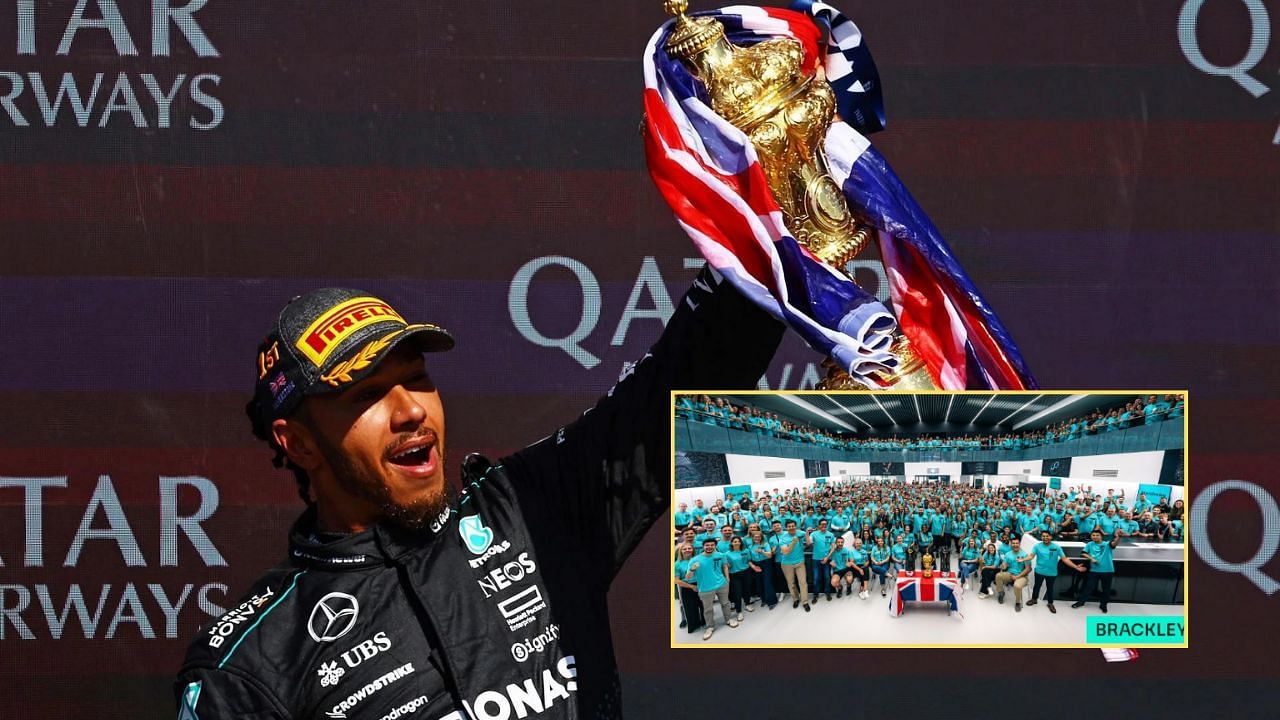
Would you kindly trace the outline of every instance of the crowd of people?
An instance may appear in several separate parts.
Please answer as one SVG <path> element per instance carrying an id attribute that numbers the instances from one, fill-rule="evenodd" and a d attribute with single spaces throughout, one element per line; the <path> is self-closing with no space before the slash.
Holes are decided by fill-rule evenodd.
<path id="1" fill-rule="evenodd" d="M 1016 433 L 951 436 L 922 435 L 913 437 L 861 438 L 850 435 L 839 435 L 778 416 L 755 407 L 734 405 L 723 398 L 681 396 L 676 401 L 676 416 L 698 422 L 842 450 L 923 450 L 964 449 L 968 450 L 1017 449 L 1050 445 L 1183 417 L 1185 397 L 1176 393 L 1162 396 L 1137 397 L 1123 406 L 1106 412 L 1096 411 L 1041 430 Z"/>
<path id="2" fill-rule="evenodd" d="M 786 595 L 793 610 L 811 611 L 819 599 L 868 598 L 876 588 L 882 597 L 892 590 L 898 571 L 922 567 L 925 554 L 933 555 L 936 570 L 957 572 L 961 583 L 977 586 L 979 599 L 1012 597 L 1015 611 L 1022 612 L 1024 589 L 1035 579 L 1026 607 L 1037 605 L 1043 587 L 1046 608 L 1054 614 L 1055 583 L 1063 564 L 1077 571 L 1068 592 L 1079 608 L 1101 590 L 1100 608 L 1105 614 L 1114 571 L 1112 551 L 1123 537 L 1149 542 L 1183 542 L 1185 503 L 1141 495 L 1131 500 L 1110 490 L 1105 496 L 1083 487 L 1060 492 L 1008 487 L 979 489 L 948 484 L 908 484 L 898 480 L 815 484 L 801 489 L 743 494 L 710 505 L 680 503 L 675 511 L 674 583 L 681 610 L 681 627 L 710 639 L 716 626 L 714 606 L 719 605 L 724 624 L 733 629 L 759 608 L 774 610 Z M 1067 558 L 1057 540 L 1084 541 L 1083 561 Z M 1027 533 L 1041 541 L 1024 550 L 1021 540 Z"/>

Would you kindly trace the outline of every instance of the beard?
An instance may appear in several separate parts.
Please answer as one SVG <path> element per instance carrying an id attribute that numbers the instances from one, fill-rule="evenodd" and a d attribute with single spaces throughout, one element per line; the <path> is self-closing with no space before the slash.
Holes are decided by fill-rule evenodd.
<path id="1" fill-rule="evenodd" d="M 315 437 L 320 451 L 332 469 L 336 483 L 347 493 L 372 503 L 380 512 L 380 521 L 403 530 L 419 532 L 426 528 L 449 507 L 452 497 L 452 490 L 446 479 L 440 492 L 408 503 L 399 503 L 394 500 L 382 480 L 366 468 L 359 466 L 338 448 L 324 439 L 317 433 Z M 443 444 L 438 442 L 439 468 L 445 467 L 445 458 Z M 433 432 L 427 429 L 423 434 Z"/>

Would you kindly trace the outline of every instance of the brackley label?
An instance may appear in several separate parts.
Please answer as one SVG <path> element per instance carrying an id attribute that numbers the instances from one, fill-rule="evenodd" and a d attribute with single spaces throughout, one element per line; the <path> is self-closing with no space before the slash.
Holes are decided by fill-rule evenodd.
<path id="1" fill-rule="evenodd" d="M 1094 644 L 1109 643 L 1136 643 L 1181 644 L 1185 642 L 1185 621 L 1181 616 L 1116 617 L 1112 618 L 1095 616 L 1088 618 L 1087 635 L 1087 642 Z"/>

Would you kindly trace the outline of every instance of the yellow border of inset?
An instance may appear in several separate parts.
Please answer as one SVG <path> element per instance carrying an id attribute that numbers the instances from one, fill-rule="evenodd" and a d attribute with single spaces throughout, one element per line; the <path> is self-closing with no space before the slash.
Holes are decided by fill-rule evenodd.
<path id="1" fill-rule="evenodd" d="M 669 430 L 671 447 L 670 478 L 669 537 L 674 537 L 675 465 L 675 401 L 679 395 L 902 395 L 986 395 L 991 394 L 1016 396 L 1043 395 L 1149 395 L 1180 394 L 1184 396 L 1183 469 L 1184 511 L 1189 513 L 1190 482 L 1189 461 L 1190 391 L 1185 389 L 1142 389 L 1002 391 L 979 390 L 946 391 L 936 390 L 914 391 L 877 391 L 857 390 L 835 391 L 811 390 L 722 390 L 674 390 L 670 392 Z M 911 645 L 865 644 L 680 644 L 676 642 L 677 627 L 672 626 L 669 645 L 672 650 L 700 649 L 757 649 L 862 648 L 918 650 L 927 649 L 1085 649 L 1122 648 L 1189 649 L 1190 630 L 1189 617 L 1189 529 L 1184 518 L 1184 563 L 1182 611 L 1185 641 L 1181 644 L 1141 643 L 1089 644 L 929 644 Z M 676 613 L 674 593 L 668 593 L 667 623 Z M 663 567 L 671 565 L 669 549 Z"/>

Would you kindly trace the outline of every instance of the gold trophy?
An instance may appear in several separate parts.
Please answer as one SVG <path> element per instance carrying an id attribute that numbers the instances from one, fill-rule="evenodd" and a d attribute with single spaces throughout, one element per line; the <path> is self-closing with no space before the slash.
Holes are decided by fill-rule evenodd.
<path id="1" fill-rule="evenodd" d="M 932 567 L 934 563 L 934 558 L 930 553 L 926 552 L 922 559 L 922 564 L 923 570 L 922 577 L 932 577 Z"/>
<path id="2" fill-rule="evenodd" d="M 734 46 L 727 39 L 724 26 L 712 18 L 687 16 L 687 0 L 665 0 L 665 10 L 678 18 L 664 48 L 670 56 L 680 60 L 704 83 L 714 111 L 748 136 L 756 151 L 770 188 L 783 213 L 785 224 L 795 239 L 825 263 L 849 276 L 846 265 L 867 247 L 876 230 L 855 216 L 830 172 L 822 144 L 835 117 L 836 99 L 820 64 L 812 74 L 803 70 L 804 50 L 799 43 L 788 38 L 772 38 L 746 48 Z M 939 389 L 899 328 L 895 331 L 891 351 L 900 363 L 894 371 L 873 374 L 870 379 L 888 389 Z M 866 389 L 829 357 L 822 363 L 828 372 L 819 389 Z"/>

